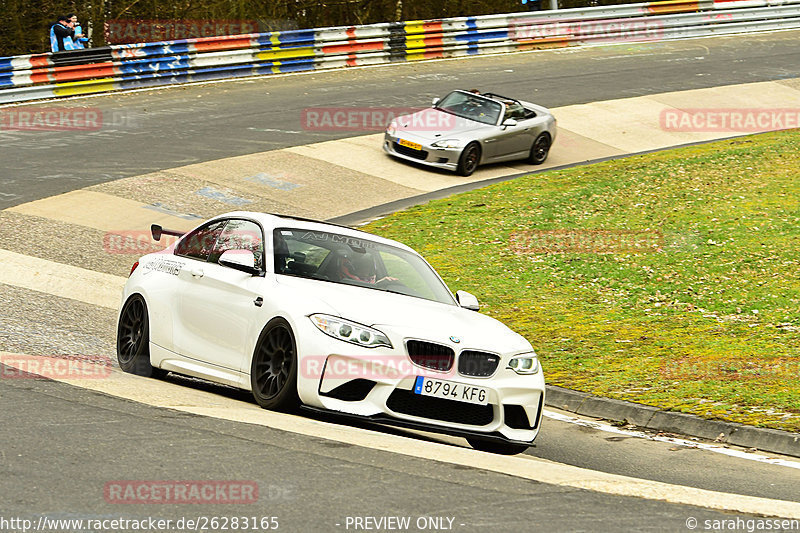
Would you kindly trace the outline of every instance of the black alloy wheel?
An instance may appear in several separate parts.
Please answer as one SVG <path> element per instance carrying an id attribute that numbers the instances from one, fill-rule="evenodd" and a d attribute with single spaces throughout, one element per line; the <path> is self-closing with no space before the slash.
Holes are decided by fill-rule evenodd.
<path id="1" fill-rule="evenodd" d="M 136 294 L 128 299 L 120 314 L 117 332 L 117 355 L 120 368 L 126 372 L 146 377 L 161 377 L 167 373 L 163 370 L 155 368 L 150 364 L 149 343 L 149 321 L 146 303 L 140 295 Z"/>
<path id="2" fill-rule="evenodd" d="M 297 394 L 297 356 L 295 339 L 289 324 L 283 318 L 275 318 L 269 322 L 262 332 L 254 353 L 251 369 L 251 385 L 254 398 L 261 407 L 272 410 L 291 410 L 299 405 L 299 400 Z"/>
<path id="3" fill-rule="evenodd" d="M 465 177 L 472 175 L 477 168 L 480 161 L 481 151 L 480 144 L 473 142 L 466 146 L 459 158 L 457 169 L 457 173 Z"/>
<path id="4" fill-rule="evenodd" d="M 545 162 L 547 158 L 551 144 L 551 140 L 549 134 L 545 133 L 541 133 L 535 140 L 531 148 L 528 162 L 535 165 L 539 165 Z"/>

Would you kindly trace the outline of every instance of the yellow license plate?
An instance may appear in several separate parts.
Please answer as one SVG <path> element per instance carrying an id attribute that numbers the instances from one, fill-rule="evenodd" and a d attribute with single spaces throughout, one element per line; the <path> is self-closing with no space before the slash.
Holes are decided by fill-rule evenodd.
<path id="1" fill-rule="evenodd" d="M 420 144 L 405 140 L 406 139 L 398 139 L 398 144 L 417 150 L 422 150 L 422 145 Z"/>

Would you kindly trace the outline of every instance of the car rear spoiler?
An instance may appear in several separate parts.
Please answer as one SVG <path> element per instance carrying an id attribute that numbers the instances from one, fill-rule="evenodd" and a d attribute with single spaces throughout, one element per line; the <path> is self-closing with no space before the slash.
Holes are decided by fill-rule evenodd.
<path id="1" fill-rule="evenodd" d="M 160 241 L 162 235 L 169 235 L 178 237 L 182 237 L 186 232 L 175 230 L 166 229 L 161 226 L 157 224 L 151 224 L 151 230 L 152 238 L 156 241 Z"/>

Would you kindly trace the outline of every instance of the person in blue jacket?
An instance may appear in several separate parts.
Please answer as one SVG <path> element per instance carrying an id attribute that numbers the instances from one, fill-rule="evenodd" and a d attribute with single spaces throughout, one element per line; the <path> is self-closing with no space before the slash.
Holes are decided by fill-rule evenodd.
<path id="1" fill-rule="evenodd" d="M 57 52 L 76 49 L 72 36 L 74 32 L 68 17 L 66 16 L 59 16 L 58 21 L 50 27 L 50 31 L 51 51 Z"/>
<path id="2" fill-rule="evenodd" d="M 76 49 L 82 49 L 86 47 L 88 40 L 83 31 L 81 24 L 79 23 L 77 15 L 74 13 L 70 13 L 66 16 L 68 17 L 68 21 L 72 24 L 73 30 L 72 40 L 75 45 Z"/>

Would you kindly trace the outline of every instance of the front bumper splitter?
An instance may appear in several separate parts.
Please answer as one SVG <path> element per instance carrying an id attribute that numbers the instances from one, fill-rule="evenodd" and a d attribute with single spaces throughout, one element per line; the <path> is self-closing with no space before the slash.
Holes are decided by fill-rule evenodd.
<path id="1" fill-rule="evenodd" d="M 414 421 L 397 419 L 384 414 L 379 414 L 367 416 L 348 413 L 318 408 L 304 405 L 300 409 L 317 414 L 326 415 L 331 415 L 337 417 L 356 421 L 373 423 L 400 427 L 422 431 L 444 434 L 457 437 L 466 438 L 473 438 L 491 442 L 512 444 L 528 446 L 533 446 L 533 441 L 525 441 L 511 440 L 497 433 L 485 433 L 441 426 Z"/>

